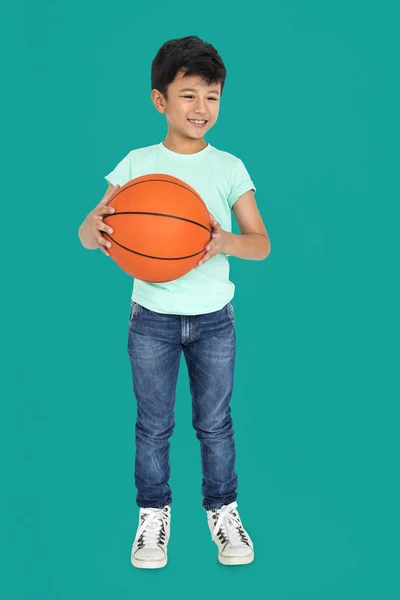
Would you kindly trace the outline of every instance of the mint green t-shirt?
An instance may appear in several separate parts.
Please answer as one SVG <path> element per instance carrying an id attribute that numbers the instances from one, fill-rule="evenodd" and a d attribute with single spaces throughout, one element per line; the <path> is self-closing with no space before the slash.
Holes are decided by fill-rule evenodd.
<path id="1" fill-rule="evenodd" d="M 185 154 L 177 153 L 169 149 L 162 143 L 132 150 L 127 154 L 105 178 L 112 185 L 122 185 L 135 178 L 146 174 L 161 173 L 176 177 L 184 181 L 197 191 L 209 210 L 224 230 L 231 232 L 231 212 L 233 204 L 243 194 L 250 189 L 257 190 L 248 172 L 240 159 L 229 153 L 218 149 L 209 144 L 202 150 L 193 154 Z M 150 310 L 162 313 L 184 315 L 193 315 L 210 313 L 221 309 L 233 299 L 235 286 L 230 280 L 228 255 L 219 253 L 199 267 L 193 269 L 182 277 L 166 283 L 150 283 L 135 278 L 133 282 L 132 300 Z"/>

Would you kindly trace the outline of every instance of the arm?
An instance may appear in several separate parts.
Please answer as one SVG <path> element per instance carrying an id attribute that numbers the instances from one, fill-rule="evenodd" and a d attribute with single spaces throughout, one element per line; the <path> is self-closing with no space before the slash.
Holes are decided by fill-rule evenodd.
<path id="1" fill-rule="evenodd" d="M 236 234 L 225 232 L 226 239 L 224 252 L 229 255 L 244 259 L 263 260 L 269 255 L 271 248 L 270 240 L 255 199 L 253 190 L 249 190 L 238 199 L 233 206 L 233 211 L 239 227 L 241 234 Z"/>
<path id="2" fill-rule="evenodd" d="M 234 234 L 223 230 L 211 214 L 213 230 L 212 240 L 206 247 L 207 252 L 198 265 L 200 265 L 216 254 L 221 253 L 240 258 L 252 260 L 263 260 L 269 255 L 271 248 L 269 237 L 256 203 L 253 190 L 249 190 L 238 198 L 233 207 L 233 211 L 241 232 L 240 234 Z"/>

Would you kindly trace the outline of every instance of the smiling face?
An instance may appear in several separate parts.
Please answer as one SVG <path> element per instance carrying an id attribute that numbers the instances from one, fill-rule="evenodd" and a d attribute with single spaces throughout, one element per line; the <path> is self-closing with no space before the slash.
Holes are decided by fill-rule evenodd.
<path id="1" fill-rule="evenodd" d="M 165 113 L 168 126 L 168 133 L 165 142 L 171 146 L 182 147 L 185 153 L 190 150 L 197 151 L 206 145 L 203 139 L 206 132 L 210 130 L 217 120 L 220 106 L 221 83 L 208 85 L 200 76 L 184 76 L 183 72 L 179 72 L 172 83 L 168 87 L 168 100 L 157 90 L 152 90 L 152 100 L 157 110 L 161 113 Z M 191 120 L 206 120 L 205 125 L 195 125 Z"/>

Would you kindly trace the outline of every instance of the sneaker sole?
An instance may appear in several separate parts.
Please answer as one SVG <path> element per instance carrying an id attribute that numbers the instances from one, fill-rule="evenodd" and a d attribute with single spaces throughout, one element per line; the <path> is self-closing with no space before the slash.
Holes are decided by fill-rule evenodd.
<path id="1" fill-rule="evenodd" d="M 218 559 L 221 564 L 228 565 L 239 565 L 248 564 L 254 561 L 254 551 L 253 553 L 245 556 L 231 557 L 225 557 L 218 554 Z"/>
<path id="2" fill-rule="evenodd" d="M 144 560 L 138 559 L 132 556 L 131 557 L 131 563 L 134 567 L 139 568 L 153 569 L 165 567 L 168 561 L 167 557 L 166 555 L 164 559 L 155 561 Z"/>

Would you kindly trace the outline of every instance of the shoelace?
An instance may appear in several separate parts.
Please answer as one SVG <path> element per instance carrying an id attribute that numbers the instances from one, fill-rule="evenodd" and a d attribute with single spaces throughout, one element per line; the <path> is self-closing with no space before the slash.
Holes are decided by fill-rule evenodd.
<path id="1" fill-rule="evenodd" d="M 166 531 L 169 518 L 163 507 L 159 509 L 155 508 L 141 508 L 141 516 L 144 517 L 137 533 L 137 540 L 143 539 L 143 544 L 145 544 L 164 542 L 165 538 L 162 534 L 162 525 Z"/>
<path id="2" fill-rule="evenodd" d="M 238 506 L 236 501 L 231 503 L 231 504 L 224 506 L 220 509 L 218 509 L 219 513 L 212 534 L 212 539 L 215 541 L 220 541 L 217 535 L 220 529 L 230 544 L 235 545 L 243 543 L 248 543 L 247 537 L 245 536 L 239 515 L 234 509 Z"/>

